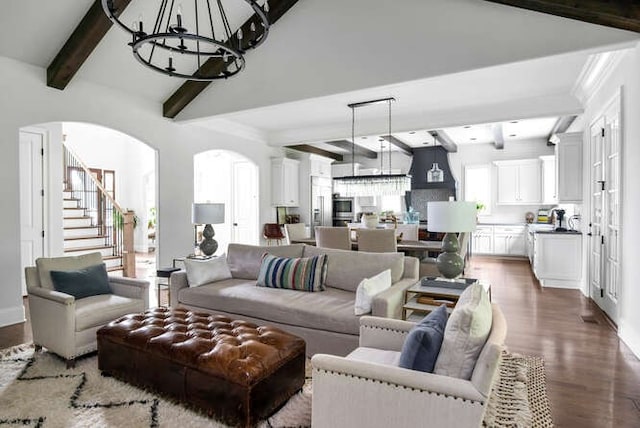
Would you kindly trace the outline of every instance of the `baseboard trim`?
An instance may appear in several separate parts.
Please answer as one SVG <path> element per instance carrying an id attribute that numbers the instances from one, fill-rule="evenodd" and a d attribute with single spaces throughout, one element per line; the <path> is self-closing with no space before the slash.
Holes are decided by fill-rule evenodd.
<path id="1" fill-rule="evenodd" d="M 618 334 L 620 338 L 629 348 L 635 355 L 636 357 L 640 359 L 640 335 L 638 332 L 631 328 L 623 322 L 620 322 L 618 330 Z"/>
<path id="2" fill-rule="evenodd" d="M 26 321 L 25 314 L 24 305 L 17 306 L 3 309 L 0 309 L 0 327 L 3 327 L 16 324 L 21 323 Z"/>

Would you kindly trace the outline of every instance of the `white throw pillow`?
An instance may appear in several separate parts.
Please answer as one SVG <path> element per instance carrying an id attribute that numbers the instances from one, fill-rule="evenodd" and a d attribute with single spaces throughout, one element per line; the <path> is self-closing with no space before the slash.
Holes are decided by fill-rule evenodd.
<path id="1" fill-rule="evenodd" d="M 377 294 L 391 287 L 392 284 L 391 271 L 392 270 L 388 269 L 370 278 L 363 279 L 359 284 L 356 291 L 355 306 L 355 315 L 362 315 L 372 312 L 372 307 L 373 297 Z"/>
<path id="2" fill-rule="evenodd" d="M 481 284 L 477 283 L 468 287 L 461 295 L 446 324 L 442 346 L 435 364 L 434 373 L 436 374 L 469 380 L 473 372 L 478 357 L 484 346 L 490 332 L 492 324 L 492 307 L 486 292 Z"/>
<path id="3" fill-rule="evenodd" d="M 185 258 L 184 263 L 188 281 L 190 287 L 196 287 L 208 283 L 232 278 L 232 276 L 226 260 L 226 254 L 222 254 L 221 256 L 212 258 L 208 260 L 186 259 Z"/>

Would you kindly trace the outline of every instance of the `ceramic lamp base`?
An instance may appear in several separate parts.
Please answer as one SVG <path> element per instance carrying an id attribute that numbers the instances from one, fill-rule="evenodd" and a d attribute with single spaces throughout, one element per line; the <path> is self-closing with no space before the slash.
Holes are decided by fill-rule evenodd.
<path id="1" fill-rule="evenodd" d="M 457 237 L 455 233 L 446 233 L 442 242 L 442 247 L 443 251 L 437 258 L 436 262 L 438 270 L 444 278 L 452 279 L 457 277 L 463 272 L 464 266 L 464 261 L 458 253 L 459 245 Z"/>

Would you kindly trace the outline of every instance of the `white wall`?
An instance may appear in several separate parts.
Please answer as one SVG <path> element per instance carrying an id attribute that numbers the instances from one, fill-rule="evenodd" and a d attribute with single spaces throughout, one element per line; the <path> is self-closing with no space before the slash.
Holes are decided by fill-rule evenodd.
<path id="1" fill-rule="evenodd" d="M 637 165 L 640 161 L 640 90 L 640 44 L 627 53 L 618 66 L 587 103 L 584 115 L 584 125 L 587 130 L 592 122 L 600 116 L 604 107 L 609 103 L 621 86 L 622 88 L 622 132 L 623 136 L 622 149 L 622 253 L 621 294 L 618 305 L 619 316 L 618 323 L 618 334 L 639 358 L 640 356 L 640 311 L 636 308 L 640 298 L 637 263 L 640 258 L 640 223 L 637 216 L 640 211 L 640 193 L 637 189 L 637 183 L 640 183 L 640 169 Z M 585 149 L 584 166 L 584 183 L 588 182 L 589 166 L 589 152 Z M 589 208 L 588 186 L 585 186 L 585 203 L 584 214 L 588 218 Z M 585 289 L 583 291 L 587 296 L 590 292 Z M 589 223 L 586 218 L 582 223 Z"/>
<path id="2" fill-rule="evenodd" d="M 115 170 L 115 200 L 124 209 L 129 209 L 134 211 L 139 219 L 138 225 L 135 230 L 135 250 L 139 252 L 146 252 L 148 248 L 147 231 L 147 225 L 149 214 L 146 204 L 147 200 L 144 194 L 146 176 L 154 173 L 156 165 L 156 151 L 139 141 L 123 133 L 104 127 L 81 123 L 71 122 L 64 122 L 62 126 L 62 131 L 65 136 L 65 143 L 80 159 L 88 168 Z"/>
<path id="3" fill-rule="evenodd" d="M 547 146 L 545 138 L 506 142 L 503 150 L 497 150 L 493 144 L 477 144 L 459 145 L 457 153 L 449 153 L 449 160 L 450 166 L 458 184 L 458 197 L 461 198 L 464 193 L 464 166 L 471 165 L 490 164 L 497 160 L 532 159 L 544 155 L 550 155 L 554 154 L 553 146 Z M 496 205 L 497 189 L 496 167 L 492 164 L 492 198 L 491 215 L 479 217 L 479 221 L 486 223 L 524 223 L 526 212 L 531 211 L 536 215 L 540 205 Z"/>
<path id="4" fill-rule="evenodd" d="M 159 259 L 160 265 L 168 266 L 173 257 L 189 254 L 192 250 L 191 206 L 193 195 L 193 154 L 217 148 L 239 152 L 257 164 L 260 171 L 260 223 L 276 220 L 270 207 L 270 157 L 278 154 L 264 144 L 189 125 L 175 123 L 161 117 L 161 105 L 78 79 L 74 80 L 65 91 L 45 87 L 45 69 L 0 57 L 0 86 L 2 113 L 0 117 L 0 143 L 4 152 L 0 163 L 0 186 L 3 202 L 8 206 L 19 207 L 18 139 L 20 127 L 38 124 L 71 121 L 90 123 L 108 127 L 125 133 L 158 150 L 158 219 Z M 20 285 L 20 218 L 18 210 L 3 210 L 0 214 L 0 269 L 3 273 L 3 280 L 0 286 L 0 326 L 23 321 L 23 312 Z M 49 175 L 51 232 L 62 227 L 62 197 L 61 150 L 60 139 L 52 138 L 49 145 Z"/>

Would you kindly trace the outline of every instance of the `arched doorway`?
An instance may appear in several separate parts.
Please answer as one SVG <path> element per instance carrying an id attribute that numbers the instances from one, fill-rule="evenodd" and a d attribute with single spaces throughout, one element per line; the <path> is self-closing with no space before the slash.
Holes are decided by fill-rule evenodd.
<path id="1" fill-rule="evenodd" d="M 232 151 L 222 150 L 211 150 L 194 155 L 194 202 L 221 202 L 225 204 L 225 223 L 214 227 L 216 234 L 215 238 L 219 245 L 218 253 L 225 252 L 230 242 L 255 245 L 259 243 L 259 204 L 258 189 L 259 177 L 257 165 L 245 157 Z"/>
<path id="2" fill-rule="evenodd" d="M 149 238 L 148 225 L 155 226 L 155 209 L 157 197 L 156 173 L 157 167 L 156 151 L 140 141 L 121 132 L 97 125 L 73 122 L 57 122 L 36 125 L 20 129 L 20 186 L 21 200 L 25 201 L 21 207 L 21 261 L 23 265 L 31 265 L 38 256 L 51 257 L 82 254 L 84 245 L 91 252 L 103 244 L 95 244 L 103 235 L 96 228 L 73 223 L 82 220 L 69 218 L 81 216 L 67 213 L 74 209 L 76 202 L 69 199 L 65 190 L 68 181 L 77 180 L 82 173 L 80 169 L 64 167 L 65 154 L 69 149 L 86 166 L 121 207 L 135 212 L 137 224 L 134 230 L 134 248 L 136 253 L 147 254 L 154 244 Z M 32 246 L 29 241 L 35 235 L 27 226 L 34 230 L 39 229 L 39 236 L 44 236 L 42 250 L 37 252 L 25 251 Z M 121 262 L 108 256 L 104 261 L 113 275 L 122 274 Z M 151 267 L 138 276 L 148 276 L 147 271 L 155 273 L 155 253 L 146 259 Z M 35 226 L 32 221 L 34 212 L 42 213 L 42 220 Z M 37 176 L 36 169 L 42 177 L 39 184 L 32 178 Z M 41 158 L 31 155 L 37 151 Z M 41 150 L 33 148 L 40 145 Z"/>

